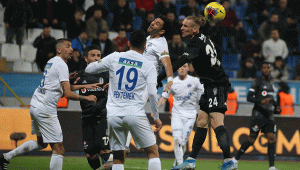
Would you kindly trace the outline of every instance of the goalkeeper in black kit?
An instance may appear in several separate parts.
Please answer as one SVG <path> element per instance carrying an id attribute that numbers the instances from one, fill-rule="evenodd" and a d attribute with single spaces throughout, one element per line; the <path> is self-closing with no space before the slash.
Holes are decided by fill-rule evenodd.
<path id="1" fill-rule="evenodd" d="M 84 88 L 79 90 L 80 95 L 88 95 L 92 94 L 96 96 L 97 100 L 96 105 L 92 102 L 84 101 L 79 101 L 82 109 L 82 124 L 83 144 L 83 148 L 86 154 L 88 162 L 92 169 L 96 170 L 105 169 L 111 169 L 112 164 L 112 160 L 108 162 L 110 155 L 110 151 L 108 134 L 107 125 L 106 115 L 107 89 L 109 78 L 108 72 L 97 74 L 87 74 L 83 70 L 78 72 L 78 77 L 79 77 L 76 81 L 76 85 L 90 84 L 99 83 L 99 86 L 95 89 L 86 89 Z M 99 46 L 90 46 L 85 49 L 84 58 L 88 65 L 93 62 L 101 60 L 101 54 Z M 98 154 L 100 155 L 102 162 L 102 168 L 101 163 Z"/>
<path id="2" fill-rule="evenodd" d="M 222 55 L 217 52 L 215 45 L 210 39 L 199 31 L 206 23 L 206 19 L 202 16 L 199 17 L 189 16 L 182 22 L 183 26 L 181 27 L 182 37 L 189 38 L 189 43 L 186 51 L 172 66 L 174 72 L 176 70 L 186 63 L 192 63 L 196 73 L 200 76 L 201 83 L 204 83 L 204 94 L 202 95 L 199 103 L 200 109 L 196 122 L 197 128 L 193 141 L 192 152 L 186 160 L 181 164 L 172 168 L 172 170 L 187 169 L 195 169 L 196 165 L 195 160 L 206 138 L 208 125 L 211 121 L 211 125 L 215 132 L 218 143 L 223 152 L 224 160 L 221 170 L 235 170 L 236 168 L 231 158 L 229 141 L 229 137 L 226 129 L 224 125 L 224 115 L 227 108 L 226 102 L 228 91 L 232 88 L 228 78 L 221 64 Z M 158 76 L 158 83 L 166 77 L 164 72 Z"/>

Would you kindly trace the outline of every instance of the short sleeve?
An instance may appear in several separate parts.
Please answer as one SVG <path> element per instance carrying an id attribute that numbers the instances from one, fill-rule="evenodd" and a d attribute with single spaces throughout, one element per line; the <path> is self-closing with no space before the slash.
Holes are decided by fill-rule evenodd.
<path id="1" fill-rule="evenodd" d="M 98 61 L 96 61 L 88 65 L 85 70 L 86 73 L 91 73 L 96 74 L 94 73 L 99 73 L 107 71 L 109 71 L 110 66 L 112 58 L 115 56 L 115 53 L 113 53 L 107 56 L 103 59 Z"/>
<path id="2" fill-rule="evenodd" d="M 169 52 L 167 43 L 162 43 L 164 44 L 155 44 L 157 45 L 156 48 L 154 48 L 156 55 L 160 56 L 159 57 L 159 61 L 160 60 L 165 57 L 169 57 Z"/>
<path id="3" fill-rule="evenodd" d="M 69 72 L 67 64 L 63 63 L 58 65 L 60 66 L 58 67 L 57 68 L 59 80 L 61 82 L 65 81 L 69 81 Z"/>

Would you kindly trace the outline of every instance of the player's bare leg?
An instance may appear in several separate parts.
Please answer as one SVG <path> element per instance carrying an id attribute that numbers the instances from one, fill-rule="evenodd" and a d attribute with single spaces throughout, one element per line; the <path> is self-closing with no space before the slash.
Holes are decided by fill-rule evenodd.
<path id="1" fill-rule="evenodd" d="M 149 161 L 148 162 L 148 170 L 161 170 L 161 162 L 159 156 L 158 148 L 157 144 L 155 144 L 147 148 L 144 148 L 144 150 L 146 154 Z"/>

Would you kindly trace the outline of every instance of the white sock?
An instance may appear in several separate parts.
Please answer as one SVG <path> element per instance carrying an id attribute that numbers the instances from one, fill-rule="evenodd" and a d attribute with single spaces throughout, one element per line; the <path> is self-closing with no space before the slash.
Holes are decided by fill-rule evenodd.
<path id="1" fill-rule="evenodd" d="M 196 160 L 194 158 L 190 157 L 188 157 L 187 160 Z"/>
<path id="2" fill-rule="evenodd" d="M 113 170 L 124 170 L 124 164 L 113 164 L 112 169 Z"/>
<path id="3" fill-rule="evenodd" d="M 62 170 L 63 164 L 63 157 L 62 155 L 52 154 L 51 160 L 50 163 L 50 170 Z"/>
<path id="4" fill-rule="evenodd" d="M 178 140 L 175 140 L 174 149 L 175 158 L 177 161 L 177 163 L 178 165 L 182 163 L 183 161 L 183 151 L 182 147 L 180 143 L 176 142 Z"/>
<path id="5" fill-rule="evenodd" d="M 127 149 L 130 145 L 130 141 L 131 143 L 132 136 L 130 132 L 128 132 L 128 134 L 126 144 Z"/>
<path id="6" fill-rule="evenodd" d="M 227 163 L 231 161 L 231 158 L 226 158 L 225 160 L 224 158 L 224 163 Z"/>
<path id="7" fill-rule="evenodd" d="M 150 160 L 149 158 L 148 165 L 148 170 L 161 170 L 161 162 L 159 158 L 151 158 Z"/>
<path id="8" fill-rule="evenodd" d="M 44 148 L 40 146 L 37 141 L 29 140 L 31 141 L 28 141 L 24 143 L 18 147 L 11 151 L 7 153 L 5 153 L 3 154 L 5 159 L 8 161 L 9 161 L 13 158 L 22 154 L 24 154 L 30 152 L 34 150 L 40 150 Z"/>

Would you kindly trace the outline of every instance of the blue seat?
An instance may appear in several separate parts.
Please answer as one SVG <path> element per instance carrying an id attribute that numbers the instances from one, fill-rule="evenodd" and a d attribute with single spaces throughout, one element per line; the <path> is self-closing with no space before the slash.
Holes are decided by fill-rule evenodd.
<path id="1" fill-rule="evenodd" d="M 240 66 L 240 62 L 237 54 L 231 53 L 224 53 L 223 56 L 222 64 L 225 69 L 234 70 L 238 70 Z"/>

